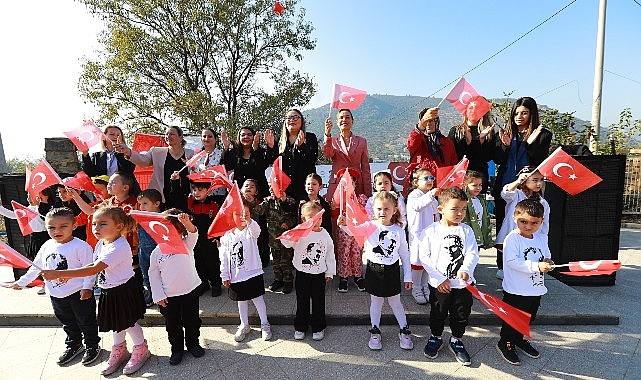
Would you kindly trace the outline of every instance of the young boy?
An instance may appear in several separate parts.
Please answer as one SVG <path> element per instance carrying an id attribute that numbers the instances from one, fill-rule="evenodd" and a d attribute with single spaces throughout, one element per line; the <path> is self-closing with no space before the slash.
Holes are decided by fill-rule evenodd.
<path id="1" fill-rule="evenodd" d="M 294 279 L 292 259 L 293 259 L 293 249 L 284 247 L 282 243 L 276 237 L 280 236 L 283 232 L 295 226 L 297 218 L 296 215 L 297 210 L 294 198 L 285 195 L 281 198 L 276 198 L 270 186 L 270 191 L 271 195 L 253 209 L 257 215 L 265 215 L 267 220 L 267 227 L 269 235 L 269 246 L 272 260 L 275 279 L 269 287 L 270 291 L 275 292 L 282 288 L 283 294 L 288 294 L 292 292 Z"/>
<path id="2" fill-rule="evenodd" d="M 154 305 L 149 277 L 149 273 L 151 254 L 158 245 L 155 241 L 144 228 L 137 228 L 139 248 L 138 257 L 143 279 L 143 293 L 146 306 L 150 307 Z M 159 213 L 162 205 L 162 195 L 159 190 L 149 188 L 139 193 L 141 194 L 137 197 L 139 210 L 149 212 L 154 212 Z"/>
<path id="3" fill-rule="evenodd" d="M 504 277 L 502 284 L 504 292 L 503 301 L 519 309 L 531 314 L 530 322 L 535 319 L 540 304 L 541 296 L 547 292 L 544 282 L 543 274 L 553 269 L 553 263 L 547 243 L 547 236 L 536 233 L 542 225 L 545 208 L 539 201 L 532 199 L 526 199 L 517 203 L 513 217 L 517 227 L 506 236 L 503 247 Z M 514 365 L 521 365 L 521 363 L 514 347 L 520 348 L 528 357 L 537 358 L 541 355 L 527 340 L 523 339 L 523 335 L 504 322 L 503 322 L 498 343 L 496 349 L 507 362 Z"/>
<path id="4" fill-rule="evenodd" d="M 83 365 L 88 365 L 96 360 L 100 355 L 98 328 L 96 317 L 96 303 L 92 290 L 97 276 L 69 279 L 63 282 L 56 280 L 45 280 L 45 287 L 49 295 L 56 318 L 60 321 L 67 336 L 65 342 L 67 347 L 56 363 L 61 366 L 67 364 L 85 350 L 84 356 L 81 361 Z M 45 226 L 51 239 L 45 242 L 38 252 L 34 260 L 34 266 L 30 267 L 26 274 L 16 281 L 11 287 L 15 289 L 22 289 L 37 277 L 41 269 L 73 269 L 83 267 L 93 262 L 93 251 L 87 243 L 73 236 L 73 231 L 76 227 L 74 212 L 67 208 L 56 208 L 47 213 L 45 220 Z M 82 345 L 83 337 L 86 348 Z"/>
<path id="5" fill-rule="evenodd" d="M 482 173 L 476 171 L 468 170 L 464 180 L 464 187 L 465 191 L 468 196 L 467 211 L 463 222 L 470 226 L 473 230 L 475 235 L 478 247 L 488 249 L 493 246 L 493 240 L 491 236 L 491 231 L 492 227 L 486 201 L 485 196 L 480 194 L 482 190 L 484 178 Z"/>
<path id="6" fill-rule="evenodd" d="M 193 223 L 199 231 L 198 240 L 194 249 L 194 255 L 196 270 L 202 282 L 198 293 L 201 295 L 211 288 L 211 296 L 216 297 L 220 296 L 222 292 L 221 288 L 222 282 L 220 275 L 220 263 L 218 247 L 214 239 L 209 239 L 207 236 L 208 229 L 219 210 L 219 206 L 208 193 L 210 183 L 206 182 L 196 182 L 191 184 L 191 194 L 188 198 L 187 203 L 188 213 L 192 215 Z"/>
<path id="7" fill-rule="evenodd" d="M 464 365 L 471 365 L 470 357 L 461 340 L 465 331 L 473 302 L 472 295 L 465 287 L 466 283 L 474 283 L 473 273 L 479 259 L 476 241 L 472 228 L 462 223 L 467 207 L 467 197 L 464 191 L 456 187 L 443 189 L 439 196 L 438 212 L 443 216 L 440 222 L 432 224 L 419 235 L 419 259 L 429 276 L 430 325 L 431 335 L 424 349 L 425 356 L 431 359 L 436 358 L 443 345 L 442 333 L 444 329 L 445 319 L 449 316 L 452 335 L 449 342 L 449 346 L 457 361 Z"/>
<path id="8" fill-rule="evenodd" d="M 321 225 L 324 219 L 320 218 L 314 225 L 309 235 L 295 242 L 282 240 L 282 244 L 288 248 L 294 248 L 293 266 L 296 270 L 296 295 L 297 301 L 296 316 L 294 322 L 295 332 L 293 337 L 297 340 L 304 339 L 306 330 L 311 324 L 312 339 L 318 341 L 324 339 L 324 330 L 326 326 L 325 303 L 325 283 L 332 281 L 333 276 L 336 272 L 336 265 L 333 242 L 329 233 Z M 313 201 L 308 201 L 301 206 L 301 217 L 304 222 L 311 218 L 323 209 L 321 205 Z M 311 317 L 310 314 L 310 299 L 311 301 Z"/>

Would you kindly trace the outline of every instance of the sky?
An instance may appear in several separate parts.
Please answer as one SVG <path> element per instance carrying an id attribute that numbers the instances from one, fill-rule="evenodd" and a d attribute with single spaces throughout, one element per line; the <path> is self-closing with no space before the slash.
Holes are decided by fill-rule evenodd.
<path id="1" fill-rule="evenodd" d="M 502 97 L 504 92 L 513 92 L 511 97 L 532 96 L 537 102 L 587 120 L 591 120 L 599 0 L 521 2 L 517 1 L 451 1 L 301 0 L 300 5 L 306 9 L 306 17 L 314 26 L 315 50 L 304 53 L 304 59 L 291 65 L 311 75 L 316 83 L 317 93 L 305 108 L 314 108 L 329 103 L 334 82 L 365 90 L 371 94 L 406 95 L 444 97 L 449 89 L 448 84 L 463 74 L 479 93 L 488 98 Z M 32 0 L 6 2 L 0 15 L 0 49 L 3 58 L 0 62 L 0 131 L 7 159 L 43 156 L 44 137 L 62 136 L 62 132 L 74 129 L 85 119 L 95 116 L 94 110 L 79 97 L 77 86 L 83 57 L 92 56 L 99 47 L 96 36 L 103 25 L 88 13 L 84 6 L 73 0 Z M 601 126 L 616 122 L 623 108 L 631 108 L 634 119 L 641 119 L 641 78 L 641 1 L 618 0 L 608 2 L 607 11 Z M 569 4 L 566 9 L 476 69 L 469 71 Z M 416 115 L 418 108 L 406 111 Z"/>

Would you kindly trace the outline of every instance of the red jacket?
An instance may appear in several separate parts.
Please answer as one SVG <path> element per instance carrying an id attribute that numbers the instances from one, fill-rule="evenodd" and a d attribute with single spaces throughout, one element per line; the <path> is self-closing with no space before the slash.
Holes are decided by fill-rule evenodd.
<path id="1" fill-rule="evenodd" d="M 415 128 L 408 135 L 407 145 L 410 155 L 408 170 L 408 174 L 406 178 L 404 189 L 404 193 L 408 194 L 409 186 L 411 179 L 411 171 L 419 167 L 428 169 L 433 176 L 437 176 L 437 167 L 451 166 L 455 165 L 459 162 L 454 144 L 450 139 L 444 136 L 440 137 L 440 143 L 444 158 L 444 162 L 440 157 L 433 158 L 430 153 L 427 143 L 424 135 Z"/>

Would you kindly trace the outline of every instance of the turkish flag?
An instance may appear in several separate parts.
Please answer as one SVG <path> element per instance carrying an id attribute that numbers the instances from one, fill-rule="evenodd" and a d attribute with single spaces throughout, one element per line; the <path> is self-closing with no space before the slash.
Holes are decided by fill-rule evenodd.
<path id="1" fill-rule="evenodd" d="M 208 230 L 208 238 L 213 238 L 221 236 L 231 229 L 238 227 L 235 222 L 233 217 L 233 213 L 236 212 L 241 215 L 244 208 L 238 185 L 235 181 L 220 209 L 213 221 Z"/>
<path id="2" fill-rule="evenodd" d="M 294 242 L 298 242 L 302 238 L 308 236 L 316 222 L 321 219 L 323 214 L 325 210 L 323 209 L 320 211 L 311 218 L 295 227 L 285 232 L 276 238 Z"/>
<path id="3" fill-rule="evenodd" d="M 572 272 L 560 272 L 558 273 L 570 276 L 582 277 L 587 276 L 606 275 L 610 275 L 616 272 L 616 270 L 590 270 L 592 271 Z"/>
<path id="4" fill-rule="evenodd" d="M 335 84 L 334 90 L 332 98 L 332 108 L 341 109 L 348 109 L 352 110 L 358 108 L 365 98 L 366 98 L 367 94 L 365 91 L 338 84 Z"/>
<path id="5" fill-rule="evenodd" d="M 489 308 L 494 313 L 513 328 L 525 336 L 530 337 L 530 326 L 531 314 L 528 313 L 516 308 L 493 296 L 479 291 L 476 287 L 466 284 L 467 290 Z"/>
<path id="6" fill-rule="evenodd" d="M 405 162 L 390 162 L 388 165 L 388 169 L 391 173 L 393 182 L 399 186 L 403 186 L 405 179 L 409 173 L 408 174 L 408 170 L 409 163 Z"/>
<path id="7" fill-rule="evenodd" d="M 133 150 L 140 153 L 144 152 L 148 152 L 152 147 L 166 147 L 167 145 L 164 136 L 138 133 L 134 134 L 134 140 L 132 146 Z"/>
<path id="8" fill-rule="evenodd" d="M 565 152 L 559 147 L 537 167 L 538 171 L 551 181 L 571 195 L 575 195 L 597 184 L 603 180 L 600 177 L 581 164 Z"/>
<path id="9" fill-rule="evenodd" d="M 332 196 L 333 201 L 342 214 L 345 208 L 345 200 L 349 197 L 354 197 L 355 192 L 352 177 L 349 172 L 349 170 L 343 170 L 343 173 L 340 178 L 339 182 Z"/>
<path id="10" fill-rule="evenodd" d="M 290 176 L 287 176 L 282 169 L 282 156 L 280 156 L 274 161 L 271 173 L 268 180 L 271 187 L 275 196 L 280 199 L 284 197 L 286 188 L 288 187 L 291 182 Z"/>
<path id="11" fill-rule="evenodd" d="M 228 189 L 231 189 L 233 185 L 229 180 L 227 176 L 227 173 L 223 165 L 219 165 L 210 167 L 198 172 L 191 174 L 187 176 L 191 181 L 196 182 L 211 182 L 210 190 L 217 188 L 224 187 Z"/>
<path id="12" fill-rule="evenodd" d="M 23 236 L 30 235 L 33 231 L 30 225 L 30 222 L 37 217 L 39 217 L 38 213 L 12 200 L 11 203 L 15 214 L 17 219 L 18 224 Z"/>
<path id="13" fill-rule="evenodd" d="M 10 266 L 14 268 L 27 268 L 33 265 L 33 263 L 25 257 L 15 250 L 1 241 L 0 242 L 0 265 L 5 265 Z"/>
<path id="14" fill-rule="evenodd" d="M 437 187 L 441 189 L 454 186 L 462 188 L 469 162 L 469 160 L 464 156 L 462 160 L 454 166 L 444 167 L 437 169 Z"/>
<path id="15" fill-rule="evenodd" d="M 281 2 L 277 1 L 275 1 L 273 9 L 275 14 L 276 13 L 278 15 L 282 15 L 283 11 L 284 13 L 285 8 Z"/>
<path id="16" fill-rule="evenodd" d="M 106 137 L 102 131 L 96 127 L 94 123 L 90 121 L 85 121 L 81 126 L 71 131 L 62 133 L 69 138 L 80 151 L 85 151 L 94 146 L 98 144 L 104 139 L 106 139 Z"/>
<path id="17" fill-rule="evenodd" d="M 99 199 L 103 199 L 102 195 L 90 178 L 84 171 L 80 171 L 73 177 L 66 178 L 61 181 L 67 187 L 88 191 L 92 193 Z"/>
<path id="18" fill-rule="evenodd" d="M 568 265 L 570 272 L 559 272 L 566 275 L 575 276 L 609 275 L 620 269 L 622 264 L 619 260 L 594 260 L 592 261 L 581 261 L 571 262 L 566 265 L 558 265 L 554 267 L 564 267 Z"/>
<path id="19" fill-rule="evenodd" d="M 25 191 L 29 192 L 29 188 L 32 171 L 29 165 L 27 164 L 25 164 Z"/>
<path id="20" fill-rule="evenodd" d="M 364 243 L 377 228 L 375 224 L 371 222 L 368 214 L 364 207 L 359 203 L 358 203 L 354 197 L 348 197 L 345 201 L 345 226 L 361 247 L 365 244 Z"/>
<path id="21" fill-rule="evenodd" d="M 27 190 L 34 198 L 38 194 L 44 189 L 50 186 L 62 183 L 62 181 L 56 172 L 54 171 L 46 160 L 41 160 L 32 171 L 29 181 L 29 189 Z"/>
<path id="22" fill-rule="evenodd" d="M 185 162 L 185 166 L 187 166 L 191 168 L 193 168 L 196 163 L 203 157 L 208 153 L 204 150 L 203 150 L 196 153 L 189 159 Z"/>
<path id="23" fill-rule="evenodd" d="M 473 98 L 480 103 L 478 98 L 482 98 L 465 78 L 462 76 L 450 91 L 445 97 L 462 115 L 465 115 L 466 110 L 470 102 Z M 491 108 L 491 104 L 490 106 L 481 116 L 485 114 Z"/>
<path id="24" fill-rule="evenodd" d="M 159 213 L 130 210 L 129 215 L 134 218 L 137 222 L 155 241 L 163 254 L 188 254 L 187 250 L 183 242 L 182 236 L 180 234 L 169 220 L 167 220 L 167 215 Z M 177 216 L 168 216 L 172 218 Z"/>

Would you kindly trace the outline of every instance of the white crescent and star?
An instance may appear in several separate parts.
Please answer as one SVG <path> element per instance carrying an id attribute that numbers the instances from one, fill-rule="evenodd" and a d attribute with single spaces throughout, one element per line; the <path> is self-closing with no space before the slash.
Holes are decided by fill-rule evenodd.
<path id="1" fill-rule="evenodd" d="M 150 229 L 155 233 L 161 236 L 163 240 L 168 241 L 169 239 L 168 235 L 170 231 L 169 231 L 168 227 L 163 224 L 163 223 L 156 221 L 151 221 L 149 224 Z M 155 226 L 160 226 L 165 231 L 164 233 L 156 231 Z"/>
<path id="2" fill-rule="evenodd" d="M 490 305 L 491 308 L 496 309 L 502 313 L 505 314 L 507 314 L 507 312 L 501 307 L 497 305 L 496 305 L 492 302 L 491 302 L 486 298 L 484 293 L 479 291 L 478 293 L 480 298 L 482 298 L 485 303 L 489 305 Z"/>
<path id="3" fill-rule="evenodd" d="M 556 164 L 553 168 L 553 173 L 558 177 L 562 177 L 559 173 L 558 175 L 558 170 L 562 167 L 568 167 L 572 169 L 572 172 L 569 176 L 568 174 L 568 178 L 573 180 L 577 178 L 575 174 L 574 168 L 569 164 L 564 162 L 563 162 Z"/>
<path id="4" fill-rule="evenodd" d="M 34 175 L 32 181 L 32 189 L 35 189 L 35 187 L 45 182 L 46 178 L 45 174 L 39 172 Z M 41 179 L 40 181 L 36 183 L 35 181 L 39 176 Z"/>
<path id="5" fill-rule="evenodd" d="M 587 271 L 596 270 L 603 262 L 603 260 L 598 260 L 593 262 L 579 261 L 579 266 L 583 269 Z"/>
<path id="6" fill-rule="evenodd" d="M 468 95 L 467 96 L 471 99 L 472 98 L 472 94 L 470 92 L 464 91 L 459 95 L 458 101 L 459 100 L 460 103 L 467 106 L 467 104 L 464 100 L 464 96 Z"/>
<path id="7" fill-rule="evenodd" d="M 79 134 L 78 139 L 81 141 L 86 142 L 84 143 L 91 141 L 95 138 L 95 136 L 94 132 L 88 129 L 83 129 Z M 89 136 L 88 138 L 84 138 L 83 135 L 85 134 Z"/>
<path id="8" fill-rule="evenodd" d="M 392 175 L 397 183 L 401 183 L 403 179 L 407 174 L 407 172 L 406 168 L 405 168 L 400 165 L 397 165 L 392 171 Z M 405 171 L 405 175 L 402 176 L 402 177 L 397 174 L 397 170 L 401 169 L 401 168 Z"/>
<path id="9" fill-rule="evenodd" d="M 14 212 L 18 218 L 25 218 L 27 215 L 25 210 L 21 209 L 18 209 L 14 211 Z"/>
<path id="10" fill-rule="evenodd" d="M 351 96 L 352 95 L 348 92 L 341 92 L 339 96 L 339 102 L 343 104 L 347 104 L 347 103 L 355 101 L 355 98 Z M 349 96 L 349 101 L 345 101 L 344 98 L 347 96 Z"/>

